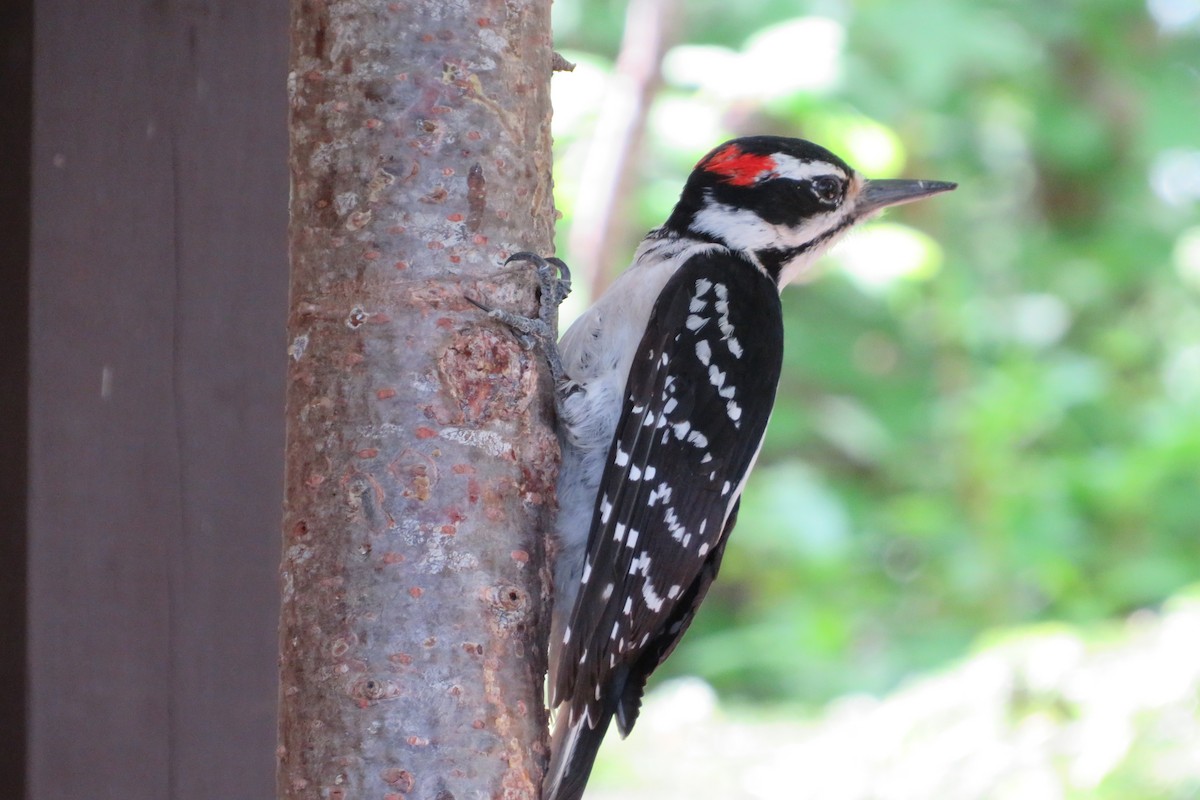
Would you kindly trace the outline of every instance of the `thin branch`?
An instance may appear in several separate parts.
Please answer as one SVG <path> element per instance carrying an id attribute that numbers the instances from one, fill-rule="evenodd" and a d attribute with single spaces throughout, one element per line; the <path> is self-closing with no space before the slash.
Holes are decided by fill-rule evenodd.
<path id="1" fill-rule="evenodd" d="M 597 297 L 605 289 L 614 273 L 614 261 L 624 244 L 629 227 L 627 210 L 619 208 L 620 199 L 627 196 L 632 177 L 637 168 L 649 108 L 661 85 L 661 62 L 672 40 L 673 23 L 680 7 L 679 0 L 631 0 L 627 11 L 624 33 L 617 62 L 598 114 L 598 124 L 590 143 L 582 174 L 581 186 L 586 188 L 577 199 L 569 240 L 573 268 L 577 274 L 589 276 L 592 297 Z"/>

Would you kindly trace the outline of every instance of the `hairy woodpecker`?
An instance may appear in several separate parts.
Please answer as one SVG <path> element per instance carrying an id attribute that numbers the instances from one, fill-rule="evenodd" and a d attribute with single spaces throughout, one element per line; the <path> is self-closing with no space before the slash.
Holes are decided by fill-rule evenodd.
<path id="1" fill-rule="evenodd" d="M 758 136 L 730 140 L 705 156 L 693 170 L 669 219 L 642 241 L 631 266 L 569 329 L 550 360 L 559 377 L 559 433 L 562 452 L 549 676 L 549 699 L 556 718 L 542 800 L 576 800 L 581 797 L 601 741 L 614 715 L 622 737 L 635 725 L 647 677 L 673 650 L 715 578 L 748 474 L 757 458 L 773 405 L 784 353 L 780 290 L 803 272 L 847 230 L 884 209 L 956 188 L 954 183 L 911 180 L 866 180 L 830 151 L 801 139 Z M 545 280 L 547 262 L 525 253 L 518 257 L 536 261 Z M 553 288 L 542 292 L 555 304 L 564 293 Z"/>

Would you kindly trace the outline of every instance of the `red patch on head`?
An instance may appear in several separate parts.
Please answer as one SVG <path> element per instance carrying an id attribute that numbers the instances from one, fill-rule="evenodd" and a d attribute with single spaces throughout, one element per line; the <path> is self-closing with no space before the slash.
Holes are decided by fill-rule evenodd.
<path id="1" fill-rule="evenodd" d="M 701 165 L 704 170 L 719 175 L 727 183 L 738 186 L 751 186 L 762 176 L 775 170 L 776 164 L 771 156 L 747 153 L 735 144 L 729 144 L 707 158 Z"/>

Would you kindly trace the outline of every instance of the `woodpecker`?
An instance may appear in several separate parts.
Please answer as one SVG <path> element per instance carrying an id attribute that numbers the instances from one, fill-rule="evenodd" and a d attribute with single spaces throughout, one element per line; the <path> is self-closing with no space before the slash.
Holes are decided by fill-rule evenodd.
<path id="1" fill-rule="evenodd" d="M 954 189 L 954 183 L 916 180 L 867 180 L 830 151 L 802 139 L 755 135 L 726 142 L 703 157 L 692 172 L 670 217 L 642 241 L 628 270 L 567 331 L 550 361 L 557 376 L 561 463 L 548 694 L 556 719 L 542 800 L 579 800 L 601 742 L 613 717 L 623 738 L 637 719 L 647 677 L 675 648 L 716 576 L 744 486 L 758 454 L 774 402 L 783 356 L 783 330 L 780 293 L 851 227 L 890 207 Z M 530 254 L 517 255 L 536 262 L 543 279 L 554 271 L 548 262 Z M 557 304 L 564 292 L 544 286 L 542 300 Z"/>

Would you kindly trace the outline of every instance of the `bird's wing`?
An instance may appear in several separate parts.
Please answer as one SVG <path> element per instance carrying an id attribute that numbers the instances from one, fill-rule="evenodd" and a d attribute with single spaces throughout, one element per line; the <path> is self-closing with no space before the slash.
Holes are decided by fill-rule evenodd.
<path id="1" fill-rule="evenodd" d="M 572 721 L 585 714 L 592 726 L 618 702 L 633 703 L 618 716 L 625 732 L 633 722 L 646 676 L 670 651 L 695 609 L 683 609 L 679 603 L 696 603 L 713 578 L 731 515 L 759 449 L 774 400 L 782 358 L 782 315 L 775 282 L 727 250 L 714 250 L 694 256 L 678 269 L 658 299 L 628 377 L 623 408 L 608 456 L 593 518 L 580 590 L 564 637 L 557 675 L 553 677 L 552 706 L 566 701 Z M 631 678 L 637 681 L 635 697 L 620 698 Z"/>

